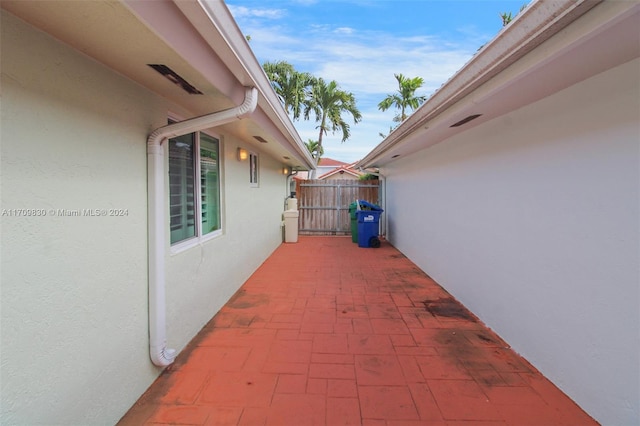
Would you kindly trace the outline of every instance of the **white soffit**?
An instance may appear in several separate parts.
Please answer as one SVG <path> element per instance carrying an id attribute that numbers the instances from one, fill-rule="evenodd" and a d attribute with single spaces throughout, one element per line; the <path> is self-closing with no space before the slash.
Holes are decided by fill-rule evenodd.
<path id="1" fill-rule="evenodd" d="M 102 1 L 1 0 L 0 6 L 24 21 L 165 98 L 189 112 L 183 119 L 233 107 L 244 99 L 244 85 L 259 86 L 245 70 L 230 66 L 229 55 L 233 50 L 226 45 L 208 45 L 177 5 L 182 8 L 189 4 L 202 10 L 200 3 L 195 0 L 175 3 L 171 0 L 121 2 L 116 0 Z M 313 166 L 313 161 L 291 123 L 287 126 L 277 112 L 280 105 L 272 105 L 261 98 L 260 111 L 250 118 L 225 126 L 227 130 L 251 144 L 258 143 L 252 136 L 259 135 L 270 143 L 260 144 L 260 148 L 289 166 L 306 169 Z M 152 69 L 147 64 L 165 64 L 204 95 L 191 95 Z M 263 98 L 267 99 L 264 87 L 258 87 Z M 209 21 L 208 26 L 214 30 L 213 24 Z M 244 58 L 237 58 L 240 63 Z"/>
<path id="2" fill-rule="evenodd" d="M 119 1 L 20 1 L 2 0 L 2 7 L 35 27 L 154 92 L 160 94 L 175 103 L 197 113 L 210 112 L 212 103 L 222 109 L 233 106 L 232 102 L 210 83 L 183 58 L 167 46 L 165 42 L 146 26 L 141 24 L 138 18 Z M 166 79 L 146 65 L 150 63 L 164 63 L 207 96 L 201 97 L 189 95 L 176 85 L 168 84 Z"/>

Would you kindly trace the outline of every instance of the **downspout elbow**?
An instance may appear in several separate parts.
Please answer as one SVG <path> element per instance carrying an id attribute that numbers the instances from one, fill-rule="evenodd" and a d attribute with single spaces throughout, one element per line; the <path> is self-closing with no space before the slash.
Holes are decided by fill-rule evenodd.
<path id="1" fill-rule="evenodd" d="M 247 87 L 245 90 L 245 97 L 242 103 L 236 107 L 179 122 L 173 123 L 159 128 L 152 132 L 148 137 L 147 152 L 159 150 L 163 140 L 180 136 L 213 127 L 216 127 L 230 122 L 238 120 L 252 113 L 256 110 L 258 99 L 258 90 L 254 87 Z M 163 151 L 160 151 L 161 156 Z"/>
<path id="2" fill-rule="evenodd" d="M 176 355 L 176 350 L 167 348 L 165 343 L 164 345 L 154 346 L 150 348 L 150 357 L 153 364 L 159 367 L 164 367 L 168 366 L 174 362 Z"/>
<path id="3" fill-rule="evenodd" d="M 166 327 L 166 291 L 165 262 L 167 238 L 166 233 L 165 172 L 165 161 L 163 141 L 176 137 L 210 128 L 216 127 L 242 118 L 250 114 L 256 109 L 258 100 L 258 90 L 254 87 L 246 87 L 244 101 L 236 107 L 164 126 L 157 129 L 150 134 L 147 139 L 148 189 L 148 272 L 149 286 L 148 290 L 149 306 L 149 343 L 150 357 L 154 365 L 164 368 L 173 362 L 177 354 L 176 350 L 167 348 Z"/>

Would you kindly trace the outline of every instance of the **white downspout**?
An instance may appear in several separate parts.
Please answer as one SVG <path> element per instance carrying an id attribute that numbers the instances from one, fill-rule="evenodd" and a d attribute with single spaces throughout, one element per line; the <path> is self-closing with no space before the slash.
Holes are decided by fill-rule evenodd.
<path id="1" fill-rule="evenodd" d="M 294 177 L 298 174 L 298 170 L 294 171 L 292 170 L 287 177 L 286 182 L 286 190 L 287 188 L 286 198 L 289 198 L 291 195 L 291 182 Z"/>
<path id="2" fill-rule="evenodd" d="M 172 363 L 176 355 L 176 350 L 167 348 L 166 327 L 165 262 L 167 240 L 166 231 L 165 163 L 163 143 L 167 139 L 222 125 L 240 119 L 254 111 L 257 105 L 258 95 L 257 89 L 253 87 L 246 87 L 245 98 L 242 104 L 236 107 L 168 125 L 157 129 L 150 134 L 147 141 L 148 165 L 148 239 L 149 275 L 149 324 L 150 356 L 153 363 L 157 366 L 163 367 Z"/>

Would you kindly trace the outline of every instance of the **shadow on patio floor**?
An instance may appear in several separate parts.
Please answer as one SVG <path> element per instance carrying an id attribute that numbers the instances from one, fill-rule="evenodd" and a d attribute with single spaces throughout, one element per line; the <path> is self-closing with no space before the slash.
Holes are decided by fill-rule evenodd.
<path id="1" fill-rule="evenodd" d="M 349 237 L 301 237 L 298 244 L 282 244 L 240 289 L 120 421 L 119 425 L 162 424 L 222 425 L 474 425 L 587 425 L 596 423 L 572 401 L 422 271 L 386 241 L 377 249 L 358 248 Z"/>

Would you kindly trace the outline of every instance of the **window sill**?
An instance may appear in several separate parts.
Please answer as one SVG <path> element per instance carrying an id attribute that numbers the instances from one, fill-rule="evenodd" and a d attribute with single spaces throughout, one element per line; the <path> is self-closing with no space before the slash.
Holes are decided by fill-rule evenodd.
<path id="1" fill-rule="evenodd" d="M 222 230 L 217 230 L 212 232 L 201 237 L 195 237 L 175 244 L 170 247 L 170 255 L 175 255 L 199 246 L 201 246 L 205 243 L 209 241 L 217 238 L 223 235 Z"/>

